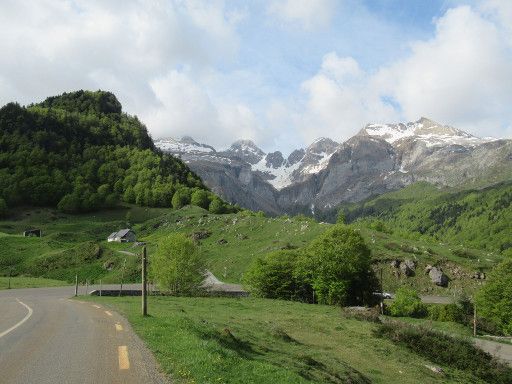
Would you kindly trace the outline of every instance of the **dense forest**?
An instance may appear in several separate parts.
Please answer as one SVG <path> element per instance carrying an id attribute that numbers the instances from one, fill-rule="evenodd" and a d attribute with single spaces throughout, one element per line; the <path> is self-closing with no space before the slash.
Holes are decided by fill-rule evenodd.
<path id="1" fill-rule="evenodd" d="M 156 150 L 147 129 L 137 118 L 123 113 L 121 105 L 112 93 L 100 91 L 79 91 L 48 98 L 41 103 L 24 107 L 11 102 L 0 109 L 0 210 L 21 205 L 52 206 L 66 212 L 84 212 L 106 207 L 114 207 L 122 201 L 146 206 L 163 207 L 179 207 L 192 203 L 218 213 L 235 210 L 206 189 L 200 179 L 180 160 Z"/>
<path id="2" fill-rule="evenodd" d="M 440 190 L 427 183 L 417 183 L 399 191 L 386 194 L 362 203 L 341 208 L 341 216 L 348 222 L 362 222 L 377 229 L 396 232 L 404 237 L 425 238 L 494 251 L 512 253 L 512 239 L 510 235 L 512 231 L 512 181 L 477 190 L 450 191 Z"/>

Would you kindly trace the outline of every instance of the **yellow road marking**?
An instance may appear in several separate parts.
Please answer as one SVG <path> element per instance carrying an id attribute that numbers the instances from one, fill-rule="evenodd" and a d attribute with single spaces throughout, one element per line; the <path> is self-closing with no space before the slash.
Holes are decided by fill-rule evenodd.
<path id="1" fill-rule="evenodd" d="M 121 324 L 117 323 L 115 325 L 116 331 L 123 331 L 123 328 Z"/>
<path id="2" fill-rule="evenodd" d="M 101 307 L 97 305 L 93 305 L 93 307 L 100 309 Z"/>
<path id="3" fill-rule="evenodd" d="M 118 348 L 119 368 L 121 370 L 125 370 L 130 368 L 130 364 L 129 362 L 127 346 L 119 346 Z"/>
<path id="4" fill-rule="evenodd" d="M 113 316 L 111 312 L 107 311 L 105 311 L 106 314 L 111 317 Z"/>

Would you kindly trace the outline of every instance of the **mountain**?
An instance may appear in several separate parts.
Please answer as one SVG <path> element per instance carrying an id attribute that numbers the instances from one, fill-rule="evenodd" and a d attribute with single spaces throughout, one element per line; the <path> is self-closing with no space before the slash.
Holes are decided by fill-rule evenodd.
<path id="1" fill-rule="evenodd" d="M 183 159 L 203 180 L 207 186 L 229 201 L 254 210 L 262 210 L 270 214 L 297 213 L 317 214 L 334 209 L 342 203 L 362 201 L 370 197 L 399 189 L 418 181 L 426 181 L 439 186 L 486 185 L 512 178 L 512 141 L 489 138 L 479 138 L 456 128 L 440 124 L 424 117 L 415 122 L 392 124 L 368 124 L 357 134 L 341 144 L 327 138 L 318 139 L 305 149 L 296 149 L 287 158 L 280 152 L 265 153 L 252 142 L 247 140 L 236 141 L 228 150 L 220 151 L 186 137 L 182 140 L 164 139 L 155 141 L 156 146 Z"/>
<path id="2" fill-rule="evenodd" d="M 181 160 L 157 150 L 144 125 L 136 118 L 123 113 L 121 105 L 115 96 L 109 92 L 77 91 L 47 98 L 44 102 L 23 107 L 16 103 L 8 103 L 0 109 L 0 206 L 16 207 L 25 205 L 55 207 L 67 212 L 85 212 L 115 206 L 122 201 L 139 205 L 167 207 L 186 204 L 192 201 L 206 208 L 211 201 L 215 200 L 215 210 L 223 210 L 222 202 L 207 189 L 199 178 Z"/>

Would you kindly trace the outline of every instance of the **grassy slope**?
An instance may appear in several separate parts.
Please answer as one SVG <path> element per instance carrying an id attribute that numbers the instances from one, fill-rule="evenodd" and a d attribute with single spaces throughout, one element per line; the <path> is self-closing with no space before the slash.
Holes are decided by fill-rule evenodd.
<path id="1" fill-rule="evenodd" d="M 351 222 L 357 219 L 366 221 L 378 219 L 384 221 L 387 226 L 403 237 L 407 237 L 415 239 L 423 238 L 463 245 L 469 247 L 489 250 L 489 252 L 499 252 L 512 246 L 512 242 L 509 235 L 512 230 L 512 182 L 506 182 L 477 190 L 439 189 L 427 183 L 422 182 L 414 184 L 399 191 L 388 193 L 361 203 L 345 207 L 347 217 Z"/>
<path id="2" fill-rule="evenodd" d="M 210 236 L 199 241 L 200 251 L 207 261 L 208 268 L 219 278 L 228 282 L 239 283 L 244 272 L 255 258 L 273 250 L 286 247 L 302 247 L 327 228 L 330 224 L 321 224 L 309 219 L 298 217 L 268 218 L 245 214 L 213 215 L 197 207 L 186 207 L 180 210 L 144 208 L 132 206 L 127 208 L 82 215 L 67 215 L 46 209 L 29 209 L 22 211 L 15 217 L 0 221 L 0 259 L 0 275 L 7 275 L 9 265 L 15 264 L 14 273 L 72 281 L 76 272 L 82 280 L 102 280 L 106 282 L 117 282 L 121 279 L 123 263 L 126 259 L 125 281 L 136 281 L 139 277 L 139 257 L 118 253 L 122 251 L 138 253 L 141 249 L 130 244 L 108 243 L 104 240 L 113 231 L 126 226 L 125 215 L 130 212 L 132 224 L 140 239 L 147 242 L 150 258 L 158 241 L 168 233 L 178 231 L 188 234 L 199 232 L 208 232 Z M 503 258 L 495 253 L 469 249 L 470 258 L 453 255 L 453 250 L 460 248 L 426 239 L 405 239 L 398 236 L 369 229 L 363 225 L 356 225 L 373 251 L 376 272 L 383 268 L 384 290 L 394 291 L 402 284 L 411 285 L 423 293 L 446 294 L 446 289 L 434 286 L 422 271 L 426 263 L 441 265 L 452 280 L 450 287 L 451 291 L 461 289 L 470 293 L 478 286 L 478 282 L 467 277 L 460 279 L 451 271 L 458 265 L 468 276 L 476 270 L 486 271 Z M 393 259 L 415 259 L 418 263 L 418 273 L 413 277 L 395 277 L 389 263 Z M 19 235 L 25 229 L 32 226 L 43 229 L 45 235 L 41 238 L 25 238 Z M 109 263 L 114 268 L 109 272 L 103 267 Z"/>
<path id="3" fill-rule="evenodd" d="M 62 286 L 66 285 L 66 282 L 59 280 L 46 279 L 42 278 L 26 277 L 12 277 L 10 280 L 10 285 L 11 289 L 24 288 L 50 287 L 55 287 Z M 4 289 L 8 289 L 9 285 L 9 277 L 0 277 L 0 290 Z"/>
<path id="4" fill-rule="evenodd" d="M 141 318 L 139 298 L 93 298 L 119 311 L 127 317 L 136 331 L 153 351 L 165 370 L 174 378 L 176 383 L 304 383 L 308 382 L 331 383 L 360 382 L 385 383 L 479 383 L 465 373 L 446 368 L 446 375 L 442 377 L 433 373 L 424 366 L 428 361 L 388 341 L 373 336 L 374 324 L 341 317 L 339 308 L 327 306 L 259 299 L 189 298 L 151 297 L 149 303 L 150 318 Z"/>

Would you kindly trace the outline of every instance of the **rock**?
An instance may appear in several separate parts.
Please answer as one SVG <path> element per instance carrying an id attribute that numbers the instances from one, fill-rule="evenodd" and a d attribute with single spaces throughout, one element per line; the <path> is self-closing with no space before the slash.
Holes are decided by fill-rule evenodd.
<path id="1" fill-rule="evenodd" d="M 390 265 L 391 265 L 392 268 L 399 268 L 400 264 L 400 261 L 395 259 L 396 260 L 391 261 Z"/>
<path id="2" fill-rule="evenodd" d="M 425 268 L 425 274 L 429 274 L 429 273 L 433 267 L 431 265 L 427 265 Z"/>
<path id="3" fill-rule="evenodd" d="M 221 239 L 216 242 L 220 245 L 223 245 L 228 243 L 229 242 L 225 239 Z"/>
<path id="4" fill-rule="evenodd" d="M 402 263 L 404 264 L 410 269 L 413 271 L 415 271 L 416 265 L 415 261 L 408 259 L 407 259 Z"/>
<path id="5" fill-rule="evenodd" d="M 482 272 L 478 272 L 478 271 L 474 273 L 472 277 L 474 279 L 481 280 L 485 279 L 485 274 Z"/>
<path id="6" fill-rule="evenodd" d="M 427 365 L 424 366 L 429 369 L 433 372 L 438 374 L 442 374 L 444 372 L 442 368 L 440 367 L 433 366 Z"/>
<path id="7" fill-rule="evenodd" d="M 400 264 L 400 269 L 404 275 L 408 277 L 414 275 L 414 271 L 410 268 L 408 264 L 405 263 L 407 262 L 403 262 L 401 263 Z"/>
<path id="8" fill-rule="evenodd" d="M 196 241 L 208 238 L 211 234 L 211 232 L 207 231 L 199 231 L 192 233 L 190 236 L 192 239 Z"/>
<path id="9" fill-rule="evenodd" d="M 433 268 L 429 271 L 429 276 L 432 282 L 437 285 L 439 286 L 446 287 L 448 284 L 448 278 L 443 272 L 440 268 L 435 267 L 431 267 Z"/>

